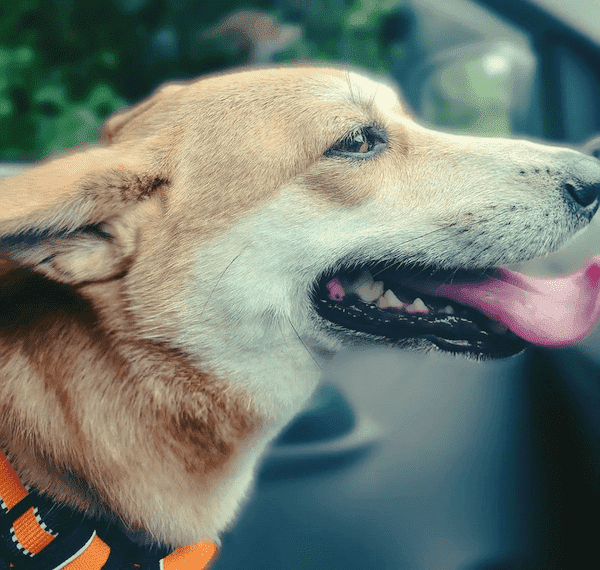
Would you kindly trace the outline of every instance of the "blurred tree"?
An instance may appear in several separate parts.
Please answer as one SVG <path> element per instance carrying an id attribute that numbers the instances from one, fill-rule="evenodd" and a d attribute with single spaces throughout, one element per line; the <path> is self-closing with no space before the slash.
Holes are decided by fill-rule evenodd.
<path id="1" fill-rule="evenodd" d="M 100 133 L 99 125 L 106 116 L 149 93 L 156 85 L 166 80 L 189 78 L 206 72 L 250 62 L 287 61 L 292 59 L 345 61 L 381 71 L 387 69 L 392 49 L 399 46 L 406 19 L 402 0 L 285 0 L 274 5 L 277 0 L 246 0 L 242 5 L 236 0 L 222 0 L 217 4 L 203 0 L 12 0 L 0 3 L 0 160 L 35 160 L 48 153 L 97 139 Z M 221 33 L 208 33 L 242 7 L 247 14 Z"/>

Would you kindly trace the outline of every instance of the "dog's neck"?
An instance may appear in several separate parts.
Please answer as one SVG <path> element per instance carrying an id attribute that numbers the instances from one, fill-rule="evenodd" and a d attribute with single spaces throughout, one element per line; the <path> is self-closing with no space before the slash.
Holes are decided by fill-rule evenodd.
<path id="1" fill-rule="evenodd" d="M 145 339 L 118 328 L 118 319 L 128 320 L 127 311 L 106 311 L 99 296 L 91 303 L 71 289 L 24 272 L 12 272 L 4 276 L 0 331 L 0 349 L 11 356 L 0 371 L 4 418 L 11 418 L 0 426 L 1 441 L 6 451 L 15 458 L 15 468 L 25 482 L 67 504 L 85 510 L 111 510 L 132 526 L 146 526 L 156 537 L 190 543 L 203 536 L 219 541 L 213 530 L 230 521 L 216 520 L 221 510 L 207 503 L 227 501 L 230 493 L 240 494 L 235 488 L 206 490 L 211 472 L 231 473 L 232 480 L 248 488 L 253 470 L 242 469 L 243 481 L 235 479 L 240 467 L 255 462 L 271 439 L 293 415 L 292 406 L 276 414 L 277 390 L 261 395 L 259 376 L 270 373 L 271 386 L 290 387 L 290 376 L 299 375 L 295 380 L 316 385 L 319 370 L 307 351 L 302 362 L 285 362 L 285 353 L 257 359 L 253 354 L 232 354 L 227 370 L 216 370 L 191 355 L 156 340 Z M 172 520 L 198 520 L 197 527 L 169 528 Z M 174 508 L 182 516 L 173 517 L 169 514 Z M 128 402 L 127 406 L 114 404 L 119 399 Z M 307 366 L 316 370 L 300 374 Z M 116 303 L 119 296 L 106 295 Z M 104 287 L 119 287 L 117 281 Z M 13 336 L 18 326 L 19 340 Z"/>

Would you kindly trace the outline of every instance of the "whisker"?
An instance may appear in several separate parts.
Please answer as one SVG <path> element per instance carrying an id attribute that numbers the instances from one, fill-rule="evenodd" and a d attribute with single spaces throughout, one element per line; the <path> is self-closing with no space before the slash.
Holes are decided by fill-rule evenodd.
<path id="1" fill-rule="evenodd" d="M 420 235 L 402 242 L 399 246 L 403 246 L 406 244 L 416 240 L 419 240 L 436 233 L 447 229 L 455 225 L 455 221 L 451 223 L 442 227 Z M 372 275 L 375 277 L 386 270 L 395 265 L 399 266 L 402 263 L 395 260 L 389 260 L 383 268 Z M 450 236 L 444 236 L 442 239 L 432 244 L 435 245 L 451 238 Z"/>
<path id="2" fill-rule="evenodd" d="M 291 327 L 302 344 L 315 363 L 319 368 L 322 372 L 323 370 L 319 363 L 314 357 L 312 353 L 308 348 L 298 333 L 293 325 L 288 315 L 287 319 Z"/>
<path id="3" fill-rule="evenodd" d="M 234 263 L 250 244 L 248 243 L 229 263 L 225 268 L 218 278 L 212 290 L 207 299 L 199 316 L 201 318 L 208 304 L 220 281 L 232 264 Z"/>

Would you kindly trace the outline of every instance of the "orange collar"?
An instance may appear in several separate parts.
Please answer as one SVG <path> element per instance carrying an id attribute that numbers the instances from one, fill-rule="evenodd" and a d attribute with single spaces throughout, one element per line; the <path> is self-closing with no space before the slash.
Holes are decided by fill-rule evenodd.
<path id="1" fill-rule="evenodd" d="M 19 567 L 29 568 L 27 561 L 34 562 L 36 555 L 43 553 L 45 548 L 52 543 L 59 534 L 60 529 L 51 529 L 42 520 L 33 501 L 33 497 L 20 480 L 4 454 L 0 451 L 0 536 L 6 540 L 6 532 L 10 533 L 10 540 L 6 542 L 12 546 L 15 553 L 12 557 Z M 60 564 L 52 563 L 52 567 L 57 570 L 117 570 L 110 561 L 111 547 L 100 538 L 93 528 L 84 538 L 83 544 L 78 546 L 76 552 L 70 552 Z M 163 558 L 156 559 L 151 570 L 199 570 L 208 569 L 208 564 L 216 559 L 218 552 L 216 545 L 210 539 L 206 539 L 193 546 L 180 548 Z"/>

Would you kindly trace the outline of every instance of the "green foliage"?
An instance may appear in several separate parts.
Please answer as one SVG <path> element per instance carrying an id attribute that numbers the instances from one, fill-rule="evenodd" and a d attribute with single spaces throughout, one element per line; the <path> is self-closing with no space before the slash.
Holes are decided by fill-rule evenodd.
<path id="1" fill-rule="evenodd" d="M 323 0 L 313 4 L 313 9 L 306 12 L 303 22 L 303 32 L 296 44 L 278 54 L 277 61 L 284 61 L 301 59 L 319 61 L 338 61 L 362 67 L 377 72 L 388 72 L 393 55 L 400 58 L 403 54 L 403 28 L 407 28 L 409 21 L 408 11 L 403 0 Z M 345 7 L 340 10 L 340 3 Z"/>
<path id="2" fill-rule="evenodd" d="M 95 139 L 98 134 L 98 126 L 105 117 L 125 106 L 127 102 L 122 98 L 117 96 L 114 91 L 109 85 L 102 83 L 97 83 L 87 97 L 81 101 L 71 101 L 68 96 L 66 87 L 62 85 L 45 85 L 34 92 L 35 111 L 32 117 L 37 126 L 36 133 L 35 146 L 50 153 Z"/>
<path id="3" fill-rule="evenodd" d="M 70 96 L 60 74 L 49 74 L 45 77 L 40 71 L 33 50 L 26 45 L 12 49 L 0 47 L 0 130 L 3 140 L 0 156 L 2 160 L 35 159 L 42 153 L 55 151 L 84 143 L 98 137 L 98 125 L 106 116 L 123 107 L 127 102 L 117 95 L 112 87 L 103 83 L 96 83 L 89 94 L 79 100 Z"/>
<path id="4" fill-rule="evenodd" d="M 47 153 L 98 139 L 100 122 L 109 114 L 126 105 L 126 100 L 118 94 L 111 81 L 111 70 L 116 67 L 118 56 L 107 44 L 101 46 L 92 35 L 81 33 L 81 26 L 68 26 L 68 17 L 59 8 L 67 3 L 44 2 L 33 0 L 19 0 L 3 3 L 0 9 L 0 132 L 2 136 L 0 147 L 0 160 L 34 160 Z"/>
<path id="5" fill-rule="evenodd" d="M 243 8 L 267 10 L 276 15 L 281 22 L 299 21 L 302 31 L 293 43 L 281 48 L 273 56 L 276 61 L 335 61 L 363 67 L 375 72 L 387 73 L 393 60 L 399 66 L 406 55 L 405 37 L 412 22 L 406 0 L 286 0 L 280 10 L 273 10 L 274 0 L 221 0 L 217 3 L 194 0 L 178 3 L 162 0 L 7 0 L 0 4 L 0 161 L 35 160 L 46 154 L 99 139 L 101 120 L 124 106 L 145 96 L 158 84 L 167 80 L 188 78 L 222 68 L 244 64 L 247 53 L 231 49 L 233 44 L 206 39 L 204 32 L 233 11 Z M 424 75 L 423 115 L 428 122 L 476 134 L 507 135 L 510 131 L 509 109 L 512 97 L 510 68 L 486 67 L 487 53 L 445 64 Z"/>
<path id="6" fill-rule="evenodd" d="M 48 153 L 99 139 L 100 123 L 107 115 L 146 95 L 157 85 L 166 80 L 187 78 L 218 69 L 243 63 L 242 55 L 219 51 L 218 46 L 203 38 L 203 32 L 231 11 L 244 7 L 273 11 L 273 0 L 248 0 L 241 6 L 237 0 L 221 0 L 218 4 L 192 0 L 177 4 L 163 0 L 77 0 L 70 2 L 59 0 L 8 0 L 0 4 L 0 161 L 35 160 Z M 388 70 L 393 49 L 401 49 L 401 43 L 388 35 L 402 25 L 397 19 L 403 0 L 288 0 L 300 10 L 303 32 L 296 43 L 274 57 L 280 61 L 296 59 L 341 61 L 363 66 L 374 71 Z M 175 34 L 176 40 L 171 47 L 175 52 L 164 58 L 156 44 L 157 38 L 169 39 Z M 280 21 L 287 21 L 286 13 L 280 12 Z"/>

